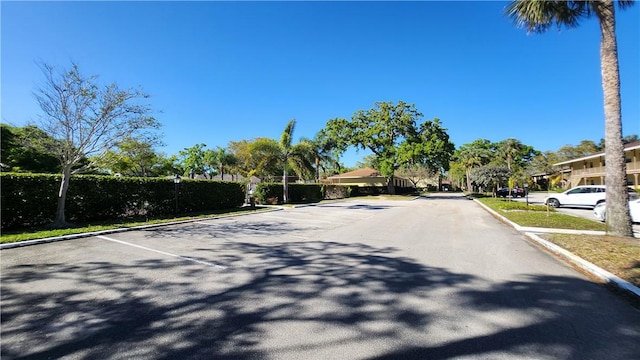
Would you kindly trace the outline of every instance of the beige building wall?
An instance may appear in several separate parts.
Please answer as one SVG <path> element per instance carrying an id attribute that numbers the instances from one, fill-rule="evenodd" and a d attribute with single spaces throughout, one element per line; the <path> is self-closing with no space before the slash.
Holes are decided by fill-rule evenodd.
<path id="1" fill-rule="evenodd" d="M 566 169 L 570 170 L 568 182 L 569 187 L 574 187 L 580 185 L 605 185 L 606 166 L 604 157 L 604 153 L 589 156 L 556 164 L 553 165 L 562 169 Z M 625 151 L 627 178 L 628 185 L 637 189 L 640 189 L 640 144 L 633 143 L 628 145 Z"/>

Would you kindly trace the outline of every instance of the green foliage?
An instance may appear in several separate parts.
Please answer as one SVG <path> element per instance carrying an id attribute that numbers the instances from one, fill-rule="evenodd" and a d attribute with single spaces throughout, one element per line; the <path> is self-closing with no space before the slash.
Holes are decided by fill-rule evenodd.
<path id="1" fill-rule="evenodd" d="M 475 184 L 479 186 L 491 189 L 495 189 L 502 184 L 506 184 L 508 180 L 512 173 L 508 168 L 504 167 L 485 165 L 472 170 L 471 176 Z"/>
<path id="2" fill-rule="evenodd" d="M 184 148 L 183 150 L 179 151 L 181 161 L 181 165 L 184 170 L 183 176 L 189 176 L 193 172 L 194 175 L 203 174 L 205 175 L 208 174 L 208 169 L 207 165 L 205 161 L 205 157 L 210 157 L 210 154 L 206 154 L 204 149 L 206 146 L 206 144 L 200 143 L 188 148 Z"/>
<path id="3" fill-rule="evenodd" d="M 533 205 L 531 204 L 527 205 L 526 202 L 514 201 L 506 199 L 500 198 L 484 198 L 480 201 L 486 205 L 496 210 L 511 211 L 517 210 L 540 211 L 546 212 L 548 210 L 551 212 L 555 212 L 557 210 L 551 206 L 547 209 L 547 205 Z"/>
<path id="4" fill-rule="evenodd" d="M 253 194 L 259 204 L 277 204 L 282 203 L 283 199 L 283 187 L 281 183 L 272 183 L 263 182 L 256 184 Z"/>
<path id="5" fill-rule="evenodd" d="M 100 158 L 104 153 L 118 144 L 122 139 L 129 138 L 135 140 L 150 139 L 155 137 L 152 131 L 159 128 L 160 124 L 150 114 L 152 110 L 149 104 L 144 104 L 149 95 L 138 89 L 122 89 L 114 83 L 106 85 L 97 84 L 97 76 L 84 76 L 75 63 L 70 68 L 58 71 L 52 66 L 41 62 L 40 68 L 45 78 L 43 85 L 33 92 L 42 112 L 40 127 L 50 137 L 31 140 L 31 146 L 43 149 L 57 156 L 61 165 L 62 178 L 60 191 L 56 192 L 58 197 L 58 204 L 54 223 L 59 226 L 66 225 L 65 210 L 70 177 L 74 174 L 83 172 L 94 164 L 90 163 L 82 164 L 84 158 Z"/>
<path id="6" fill-rule="evenodd" d="M 351 196 L 352 188 L 351 186 L 339 185 L 323 185 L 322 188 L 323 199 L 329 200 L 338 199 L 348 198 Z"/>
<path id="7" fill-rule="evenodd" d="M 60 162 L 56 156 L 44 148 L 31 145 L 35 143 L 53 142 L 53 139 L 40 129 L 35 126 L 31 125 L 23 127 L 14 127 L 4 124 L 0 124 L 0 162 L 3 164 L 2 171 L 23 172 L 48 173 L 59 173 L 61 168 Z"/>
<path id="8" fill-rule="evenodd" d="M 248 177 L 253 175 L 258 177 L 265 181 L 274 181 L 276 177 L 280 177 L 283 172 L 282 164 L 278 160 L 277 154 L 279 147 L 277 140 L 262 137 L 249 140 L 233 141 L 229 143 L 228 147 L 236 162 L 234 168 L 242 175 Z"/>
<path id="9" fill-rule="evenodd" d="M 169 173 L 163 173 L 162 170 L 163 155 L 157 153 L 154 149 L 154 143 L 147 141 L 126 138 L 117 144 L 116 148 L 108 151 L 102 156 L 96 158 L 94 161 L 100 167 L 104 169 L 108 169 L 111 174 L 119 173 L 124 176 L 135 176 L 142 177 L 175 174 L 175 172 Z"/>
<path id="10" fill-rule="evenodd" d="M 289 203 L 308 203 L 317 202 L 323 199 L 323 192 L 321 184 L 289 184 Z M 283 203 L 283 188 L 282 183 L 266 183 L 258 183 L 254 191 L 254 195 L 259 203 L 264 204 L 279 204 Z"/>
<path id="11" fill-rule="evenodd" d="M 438 117 L 431 121 L 425 121 L 421 123 L 418 132 L 413 134 L 414 138 L 407 138 L 407 141 L 401 143 L 398 149 L 398 160 L 401 166 L 414 169 L 425 168 L 432 173 L 442 174 L 449 169 L 449 164 L 455 149 L 454 145 L 450 140 L 445 128 L 443 128 Z"/>
<path id="12" fill-rule="evenodd" d="M 590 220 L 565 214 L 550 212 L 548 215 L 545 211 L 522 211 L 518 209 L 499 209 L 506 202 L 501 199 L 499 200 L 487 198 L 483 198 L 478 200 L 494 210 L 511 221 L 521 226 L 564 229 L 585 230 L 595 230 L 604 231 L 606 227 L 605 224 Z M 530 210 L 534 207 L 530 206 Z"/>
<path id="13" fill-rule="evenodd" d="M 351 131 L 349 138 L 351 145 L 372 151 L 377 156 L 378 169 L 384 177 L 392 177 L 395 170 L 400 166 L 399 149 L 402 144 L 417 137 L 416 121 L 422 116 L 413 105 L 400 101 L 397 105 L 392 102 L 376 102 L 374 107 L 366 111 L 360 109 L 353 115 L 348 127 Z"/>
<path id="14" fill-rule="evenodd" d="M 83 222 L 88 221 L 174 214 L 176 208 L 174 179 L 154 178 L 112 177 L 88 175 L 71 177 L 71 184 L 67 196 L 67 218 L 72 221 Z M 2 188 L 2 229 L 35 226 L 49 223 L 53 220 L 56 210 L 56 192 L 59 186 L 60 175 L 24 174 L 1 174 Z M 244 200 L 244 185 L 236 182 L 194 181 L 185 180 L 178 184 L 178 213 L 186 213 L 209 210 L 233 208 L 241 205 Z"/>

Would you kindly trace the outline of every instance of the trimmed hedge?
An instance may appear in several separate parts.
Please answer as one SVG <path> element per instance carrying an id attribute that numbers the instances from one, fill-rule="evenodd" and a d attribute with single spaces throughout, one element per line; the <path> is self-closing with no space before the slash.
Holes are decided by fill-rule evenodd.
<path id="1" fill-rule="evenodd" d="M 67 198 L 65 212 L 68 221 L 80 222 L 126 218 L 145 216 L 149 217 L 175 214 L 176 210 L 176 197 L 174 179 L 160 178 L 142 178 L 87 175 L 76 175 L 71 178 Z M 3 229 L 35 226 L 49 223 L 54 219 L 57 202 L 57 194 L 60 184 L 60 175 L 4 173 L 0 177 L 2 191 L 0 207 L 2 214 L 1 225 Z M 242 206 L 245 196 L 244 184 L 235 182 L 228 182 L 184 179 L 178 186 L 177 213 L 184 213 L 230 208 Z"/>
<path id="2" fill-rule="evenodd" d="M 322 184 L 304 184 L 293 183 L 288 184 L 289 194 L 289 203 L 304 203 L 317 202 L 323 199 Z M 254 191 L 254 195 L 259 203 L 264 204 L 279 204 L 283 202 L 283 183 L 258 183 Z"/>
<path id="3" fill-rule="evenodd" d="M 306 184 L 292 183 L 288 185 L 289 187 L 289 203 L 308 203 L 317 202 L 326 199 L 338 199 L 351 197 L 355 193 L 357 193 L 357 186 L 334 185 L 314 184 Z M 258 203 L 265 204 L 281 204 L 283 201 L 283 183 L 257 183 L 253 196 L 255 196 Z"/>

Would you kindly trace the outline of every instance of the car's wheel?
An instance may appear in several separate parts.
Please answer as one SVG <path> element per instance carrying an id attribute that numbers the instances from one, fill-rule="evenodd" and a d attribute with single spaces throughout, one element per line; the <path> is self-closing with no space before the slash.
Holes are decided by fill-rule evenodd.
<path id="1" fill-rule="evenodd" d="M 554 208 L 558 208 L 560 205 L 559 201 L 557 199 L 553 198 L 552 198 L 547 201 L 548 205 L 554 207 Z"/>

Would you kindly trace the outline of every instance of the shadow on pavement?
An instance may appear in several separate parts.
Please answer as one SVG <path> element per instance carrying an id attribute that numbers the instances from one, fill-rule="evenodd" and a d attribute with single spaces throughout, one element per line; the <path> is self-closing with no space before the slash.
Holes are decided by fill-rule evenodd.
<path id="1" fill-rule="evenodd" d="M 444 359 L 472 355 L 490 358 L 495 354 L 508 353 L 513 357 L 568 359 L 640 359 L 640 317 L 600 315 L 599 300 L 608 294 L 599 286 L 577 278 L 546 276 L 532 276 L 522 281 L 508 281 L 492 285 L 470 274 L 457 274 L 442 268 L 426 266 L 396 254 L 397 249 L 326 241 L 303 241 L 267 244 L 229 243 L 227 250 L 256 259 L 250 269 L 213 270 L 202 266 L 187 266 L 178 261 L 147 259 L 139 260 L 132 266 L 106 262 L 54 263 L 8 267 L 2 273 L 2 359 L 95 358 L 214 359 L 306 358 L 305 352 L 323 354 L 327 357 L 350 357 L 339 349 L 377 349 L 378 359 Z M 437 342 L 438 334 L 433 332 L 442 321 L 442 314 L 429 310 L 428 301 L 440 291 L 451 291 L 450 304 L 482 315 L 503 310 L 535 315 L 531 322 L 514 325 L 497 325 L 480 335 L 468 336 L 446 342 Z M 271 343 L 270 338 L 278 334 L 293 344 Z M 461 317 L 450 324 L 462 328 L 469 319 Z M 52 281 L 60 282 L 64 287 L 49 287 Z M 406 333 L 415 334 L 415 338 L 407 339 Z"/>

